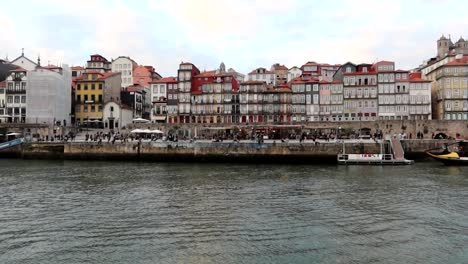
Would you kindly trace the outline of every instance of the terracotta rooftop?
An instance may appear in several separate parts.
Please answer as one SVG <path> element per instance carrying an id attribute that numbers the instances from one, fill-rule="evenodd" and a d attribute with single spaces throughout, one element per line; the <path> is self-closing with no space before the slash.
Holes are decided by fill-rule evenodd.
<path id="1" fill-rule="evenodd" d="M 176 83 L 178 82 L 176 77 L 165 77 L 164 78 L 154 81 L 148 83 Z"/>
<path id="2" fill-rule="evenodd" d="M 275 65 L 272 67 L 276 70 L 288 70 L 288 68 L 286 66 L 282 65 Z"/>
<path id="3" fill-rule="evenodd" d="M 457 59 L 453 61 L 446 64 L 445 66 L 468 66 L 468 56 L 465 56 L 460 59 Z"/>
<path id="4" fill-rule="evenodd" d="M 103 74 L 102 75 L 99 79 L 100 80 L 104 80 L 108 78 L 116 75 L 120 75 L 122 73 L 118 72 L 107 72 Z"/>
<path id="5" fill-rule="evenodd" d="M 81 66 L 73 66 L 72 65 L 71 70 L 84 70 L 86 69 Z"/>
<path id="6" fill-rule="evenodd" d="M 193 78 L 202 77 L 214 77 L 216 73 L 216 70 L 212 70 L 210 71 L 206 71 L 202 72 L 199 74 L 194 76 Z"/>
<path id="7" fill-rule="evenodd" d="M 136 84 L 137 85 L 134 85 L 124 88 L 123 91 L 130 92 L 140 92 L 144 90 L 144 87 L 140 85 Z"/>
<path id="8" fill-rule="evenodd" d="M 417 72 L 413 73 L 410 73 L 410 74 L 409 82 L 420 82 L 429 83 L 432 81 L 428 80 L 425 80 L 420 77 L 422 76 L 421 72 Z"/>

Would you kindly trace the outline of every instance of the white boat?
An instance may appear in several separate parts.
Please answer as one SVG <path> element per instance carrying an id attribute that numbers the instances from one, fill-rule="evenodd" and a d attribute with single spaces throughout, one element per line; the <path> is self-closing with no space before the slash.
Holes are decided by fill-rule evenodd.
<path id="1" fill-rule="evenodd" d="M 380 142 L 380 153 L 350 154 L 345 154 L 345 146 L 343 143 L 343 149 L 341 154 L 338 154 L 337 158 L 338 164 L 345 165 L 409 165 L 414 164 L 414 160 L 408 160 L 404 158 L 404 152 L 400 142 L 398 139 L 393 139 L 389 141 L 390 143 L 391 149 L 390 153 L 385 153 L 384 148 L 384 142 Z"/>

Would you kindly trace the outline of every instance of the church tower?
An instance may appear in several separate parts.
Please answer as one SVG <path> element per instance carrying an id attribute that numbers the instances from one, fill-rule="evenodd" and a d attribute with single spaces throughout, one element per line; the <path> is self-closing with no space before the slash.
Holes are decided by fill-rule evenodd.
<path id="1" fill-rule="evenodd" d="M 437 49 L 438 53 L 437 54 L 438 58 L 443 58 L 449 51 L 449 39 L 447 39 L 443 34 L 442 36 L 437 42 Z"/>

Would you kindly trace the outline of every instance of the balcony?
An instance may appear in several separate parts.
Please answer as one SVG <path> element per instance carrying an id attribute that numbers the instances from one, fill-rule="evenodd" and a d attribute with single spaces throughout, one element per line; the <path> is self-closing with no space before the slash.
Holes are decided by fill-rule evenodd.
<path id="1" fill-rule="evenodd" d="M 436 74 L 436 79 L 439 79 L 443 77 L 468 77 L 468 72 L 459 72 L 455 73 L 451 72 L 452 73 L 447 73 L 443 71 L 444 72 L 440 72 Z"/>
<path id="2" fill-rule="evenodd" d="M 16 89 L 12 88 L 14 89 L 6 89 L 6 94 L 24 94 L 26 93 L 26 89 Z"/>

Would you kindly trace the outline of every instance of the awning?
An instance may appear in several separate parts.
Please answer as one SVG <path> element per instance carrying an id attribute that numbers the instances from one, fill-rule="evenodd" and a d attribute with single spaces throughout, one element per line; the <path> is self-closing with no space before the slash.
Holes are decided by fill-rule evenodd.
<path id="1" fill-rule="evenodd" d="M 151 121 L 141 118 L 136 118 L 132 120 L 134 121 L 132 122 L 137 123 L 147 123 Z"/>
<path id="2" fill-rule="evenodd" d="M 156 119 L 154 120 L 161 121 L 166 120 L 166 117 L 164 116 L 157 116 L 153 118 Z"/>

